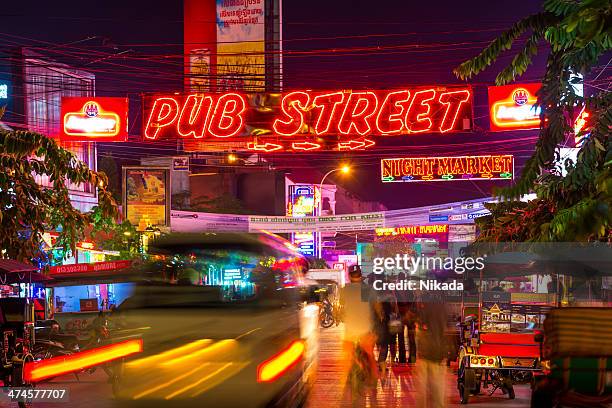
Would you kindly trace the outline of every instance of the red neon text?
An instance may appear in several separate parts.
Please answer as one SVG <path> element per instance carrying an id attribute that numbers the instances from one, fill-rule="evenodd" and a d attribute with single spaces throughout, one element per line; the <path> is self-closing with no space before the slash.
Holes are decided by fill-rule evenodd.
<path id="1" fill-rule="evenodd" d="M 218 137 L 230 137 L 238 135 L 244 126 L 243 114 L 246 109 L 246 103 L 244 97 L 235 93 L 228 93 L 214 96 L 190 95 L 180 104 L 176 97 L 162 97 L 155 99 L 146 123 L 144 133 L 145 137 L 149 139 L 156 139 L 163 129 L 175 125 L 175 130 L 180 136 L 187 137 L 202 138 L 206 134 Z"/>
<path id="2" fill-rule="evenodd" d="M 176 95 L 157 97 L 148 104 L 149 108 L 145 115 L 144 134 L 146 139 L 158 139 L 164 137 L 179 137 L 197 139 L 212 137 L 224 138 L 247 135 L 246 128 L 269 129 L 266 134 L 285 137 L 296 136 L 340 136 L 339 142 L 379 135 L 393 135 L 430 132 L 443 133 L 464 129 L 466 119 L 471 124 L 472 114 L 471 90 L 464 88 L 432 88 L 428 89 L 381 91 L 350 91 L 320 92 L 306 90 L 294 91 L 283 95 L 277 104 L 260 109 L 252 104 L 259 98 L 248 98 L 237 93 Z M 304 146 L 303 150 L 311 150 L 312 146 Z"/>

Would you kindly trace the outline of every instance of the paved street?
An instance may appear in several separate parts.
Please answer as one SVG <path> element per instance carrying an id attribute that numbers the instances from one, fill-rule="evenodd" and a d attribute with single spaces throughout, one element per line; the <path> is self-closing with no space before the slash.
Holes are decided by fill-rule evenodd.
<path id="1" fill-rule="evenodd" d="M 317 380 L 308 404 L 308 408 L 351 406 L 343 397 L 342 348 L 341 342 L 342 334 L 342 326 L 337 328 L 321 329 L 321 338 L 320 359 Z M 382 379 L 378 381 L 375 396 L 367 396 L 360 401 L 360 406 L 371 407 L 405 407 L 414 406 L 417 390 L 416 367 L 396 367 L 389 370 Z M 516 399 L 512 401 L 498 391 L 491 397 L 484 394 L 480 396 L 471 398 L 469 404 L 484 408 L 495 407 L 513 408 L 524 407 L 529 407 L 530 391 L 528 384 L 515 386 Z M 460 406 L 458 394 L 455 383 L 456 377 L 453 372 L 453 368 L 449 368 L 444 379 L 448 398 L 447 402 L 448 406 Z"/>
<path id="2" fill-rule="evenodd" d="M 339 407 L 351 405 L 343 400 L 343 387 L 344 381 L 342 367 L 342 326 L 337 328 L 321 329 L 320 361 L 316 383 L 307 405 L 308 408 L 332 407 Z M 394 367 L 389 370 L 384 378 L 378 382 L 375 395 L 367 396 L 360 401 L 360 406 L 371 407 L 405 407 L 414 406 L 418 388 L 417 384 L 416 367 Z M 113 404 L 110 398 L 111 389 L 102 370 L 97 370 L 94 374 L 82 374 L 78 381 L 74 375 L 56 379 L 50 382 L 48 386 L 69 388 L 71 396 L 71 402 L 62 406 L 97 408 L 108 407 Z M 498 391 L 492 396 L 483 395 L 470 398 L 470 405 L 486 408 L 499 407 L 508 408 L 529 407 L 530 389 L 525 385 L 515 386 L 516 394 L 516 399 L 512 401 Z M 453 372 L 453 368 L 449 368 L 443 380 L 446 385 L 448 406 L 460 406 L 458 395 L 455 385 L 455 376 Z M 40 408 L 56 408 L 58 404 L 36 404 Z"/>

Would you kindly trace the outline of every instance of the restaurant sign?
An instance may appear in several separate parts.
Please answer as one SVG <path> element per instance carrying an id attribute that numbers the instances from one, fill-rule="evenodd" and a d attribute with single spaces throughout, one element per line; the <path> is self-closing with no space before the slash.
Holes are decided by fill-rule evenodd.
<path id="1" fill-rule="evenodd" d="M 85 273 L 109 271 L 123 269 L 130 267 L 132 264 L 132 260 L 119 260 L 115 261 L 110 261 L 91 263 L 86 263 L 51 266 L 49 269 L 49 275 L 68 275 Z"/>
<path id="2" fill-rule="evenodd" d="M 478 156 L 467 156 L 445 157 L 436 156 L 381 159 L 381 176 L 382 182 L 411 182 L 434 181 L 477 180 L 508 180 L 513 178 L 514 172 L 514 163 L 512 155 L 480 155 Z"/>
<path id="3" fill-rule="evenodd" d="M 465 87 L 433 87 L 387 91 L 361 90 L 357 91 L 343 90 L 324 92 L 307 90 L 295 91 L 282 94 L 243 94 L 234 92 L 211 94 L 164 95 L 146 96 L 144 100 L 144 139 L 150 141 L 178 138 L 202 143 L 228 139 L 244 141 L 245 147 L 251 150 L 267 152 L 282 150 L 303 151 L 317 150 L 326 148 L 336 150 L 361 150 L 372 146 L 376 143 L 370 137 L 427 133 L 444 133 L 471 129 L 472 115 L 472 90 Z M 329 136 L 329 143 L 320 139 Z"/>

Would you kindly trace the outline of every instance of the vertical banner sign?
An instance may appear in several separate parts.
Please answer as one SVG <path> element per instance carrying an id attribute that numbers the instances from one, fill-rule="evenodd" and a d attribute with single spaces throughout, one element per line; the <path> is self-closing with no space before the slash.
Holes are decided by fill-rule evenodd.
<path id="1" fill-rule="evenodd" d="M 263 89 L 265 84 L 265 0 L 216 0 L 217 46 L 217 88 L 222 91 L 226 90 L 239 91 Z"/>
<path id="2" fill-rule="evenodd" d="M 540 109 L 534 106 L 537 102 L 536 92 L 540 89 L 541 84 L 514 84 L 512 85 L 488 87 L 488 91 L 490 115 L 490 126 L 492 131 L 522 130 L 537 129 L 540 127 Z"/>
<path id="3" fill-rule="evenodd" d="M 128 220 L 139 231 L 143 231 L 150 226 L 170 226 L 170 169 L 161 167 L 123 167 L 123 207 L 124 219 Z"/>
<path id="4" fill-rule="evenodd" d="M 287 215 L 293 217 L 308 217 L 317 215 L 318 201 L 318 188 L 312 185 L 290 185 L 287 200 Z M 291 241 L 296 247 L 300 253 L 309 256 L 318 256 L 319 252 L 319 233 L 310 231 L 308 232 L 295 232 L 291 234 Z"/>

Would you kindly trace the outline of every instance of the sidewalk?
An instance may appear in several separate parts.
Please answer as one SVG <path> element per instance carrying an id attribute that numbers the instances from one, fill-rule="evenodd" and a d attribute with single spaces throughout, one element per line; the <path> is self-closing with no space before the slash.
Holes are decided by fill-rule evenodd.
<path id="1" fill-rule="evenodd" d="M 343 372 L 342 340 L 343 325 L 327 329 L 321 329 L 320 338 L 319 365 L 317 378 L 306 408 L 335 407 L 344 407 L 352 405 L 343 399 L 345 376 Z M 386 375 L 379 379 L 375 395 L 370 395 L 362 398 L 358 405 L 368 407 L 408 407 L 415 406 L 415 400 L 417 389 L 415 374 L 418 370 L 413 366 L 397 366 L 387 370 Z M 530 390 L 528 385 L 515 385 L 516 400 L 510 400 L 498 390 L 492 397 L 485 394 L 471 398 L 469 404 L 484 408 L 489 407 L 517 408 L 530 406 Z M 461 407 L 456 386 L 456 376 L 450 367 L 442 381 L 446 382 L 447 400 L 448 406 Z"/>

